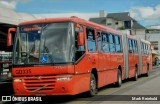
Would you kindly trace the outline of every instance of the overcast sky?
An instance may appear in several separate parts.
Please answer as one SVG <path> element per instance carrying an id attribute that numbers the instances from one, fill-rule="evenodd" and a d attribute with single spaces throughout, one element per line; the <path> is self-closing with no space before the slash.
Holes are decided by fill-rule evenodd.
<path id="1" fill-rule="evenodd" d="M 12 9 L 18 12 L 23 12 L 31 14 L 38 14 L 45 15 L 49 17 L 67 17 L 73 15 L 75 15 L 85 19 L 89 19 L 91 17 L 97 17 L 98 15 L 99 10 L 104 10 L 108 13 L 126 12 L 130 12 L 132 17 L 134 18 L 143 25 L 145 26 L 154 25 L 160 24 L 160 0 L 0 0 L 0 7 L 3 7 Z"/>

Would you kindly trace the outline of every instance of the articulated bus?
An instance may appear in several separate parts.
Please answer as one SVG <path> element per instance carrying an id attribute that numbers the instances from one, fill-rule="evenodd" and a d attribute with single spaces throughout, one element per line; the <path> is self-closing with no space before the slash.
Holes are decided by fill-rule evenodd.
<path id="1" fill-rule="evenodd" d="M 16 29 L 10 28 L 8 32 L 8 46 L 12 45 L 11 39 L 12 35 L 11 32 L 16 32 L 15 41 L 13 45 L 13 64 L 12 68 L 13 84 L 15 95 L 20 96 L 37 96 L 44 95 L 42 96 L 57 95 L 75 95 L 80 93 L 87 92 L 91 96 L 95 95 L 98 91 L 98 88 L 109 84 L 114 83 L 118 86 L 121 86 L 122 80 L 130 78 L 137 80 L 138 76 L 146 73 L 147 77 L 152 70 L 152 60 L 150 47 L 150 42 L 140 39 L 139 39 L 132 35 L 127 34 L 123 34 L 116 30 L 84 20 L 74 16 L 68 18 L 58 18 L 38 20 L 31 21 L 20 23 Z"/>

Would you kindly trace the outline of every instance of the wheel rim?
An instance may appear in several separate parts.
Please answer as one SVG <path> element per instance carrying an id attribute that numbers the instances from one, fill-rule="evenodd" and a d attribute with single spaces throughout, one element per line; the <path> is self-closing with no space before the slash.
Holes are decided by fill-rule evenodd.
<path id="1" fill-rule="evenodd" d="M 94 92 L 96 88 L 96 83 L 94 79 L 92 79 L 91 82 L 91 91 Z"/>
<path id="2" fill-rule="evenodd" d="M 121 76 L 119 73 L 119 84 L 121 84 L 122 83 Z"/>
<path id="3" fill-rule="evenodd" d="M 149 76 L 149 66 L 147 66 L 147 73 Z"/>
<path id="4" fill-rule="evenodd" d="M 137 80 L 138 77 L 137 70 L 136 73 L 135 77 Z"/>

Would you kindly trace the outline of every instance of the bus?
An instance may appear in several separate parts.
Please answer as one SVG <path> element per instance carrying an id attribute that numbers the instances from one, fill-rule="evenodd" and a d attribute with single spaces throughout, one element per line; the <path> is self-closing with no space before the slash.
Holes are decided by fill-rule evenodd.
<path id="1" fill-rule="evenodd" d="M 13 45 L 13 61 L 12 69 L 13 83 L 13 87 L 15 95 L 20 96 L 40 96 L 63 95 L 75 95 L 80 93 L 87 92 L 91 97 L 97 94 L 99 88 L 106 85 L 114 83 L 118 86 L 121 86 L 122 80 L 130 78 L 137 80 L 138 76 L 142 74 L 146 74 L 148 76 L 152 69 L 151 59 L 150 42 L 140 39 L 128 34 L 123 34 L 116 30 L 91 22 L 82 19 L 74 16 L 68 18 L 52 18 L 48 19 L 36 20 L 20 23 L 17 28 L 10 28 L 8 32 L 8 40 L 7 42 L 8 46 L 12 45 L 11 43 L 12 32 L 16 32 L 15 41 Z"/>

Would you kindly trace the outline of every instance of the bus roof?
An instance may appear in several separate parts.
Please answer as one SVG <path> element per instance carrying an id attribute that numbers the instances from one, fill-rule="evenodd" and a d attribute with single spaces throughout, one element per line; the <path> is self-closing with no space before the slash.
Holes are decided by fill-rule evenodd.
<path id="1" fill-rule="evenodd" d="M 143 39 L 140 40 L 143 42 L 148 44 L 152 44 L 148 41 Z"/>
<path id="2" fill-rule="evenodd" d="M 137 40 L 138 38 L 137 37 L 133 35 L 127 34 L 127 37 L 133 39 Z"/>
<path id="3" fill-rule="evenodd" d="M 19 25 L 25 25 L 32 24 L 43 23 L 58 22 L 64 22 L 69 21 L 74 22 L 88 26 L 94 27 L 94 28 L 107 31 L 107 32 L 111 32 L 118 35 L 121 34 L 120 32 L 111 28 L 97 24 L 83 19 L 79 18 L 75 16 L 73 16 L 69 18 L 50 18 L 35 20 L 29 21 L 20 23 Z"/>

